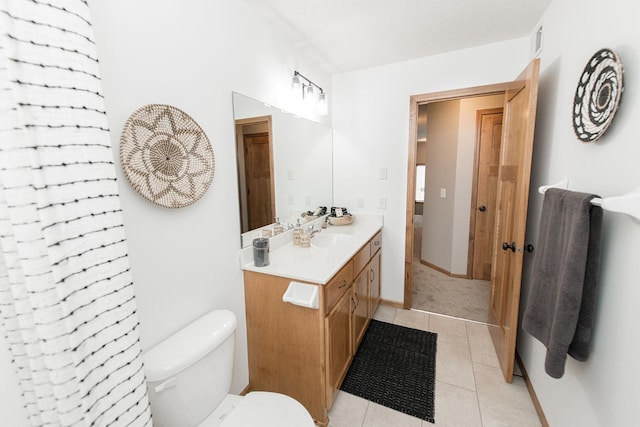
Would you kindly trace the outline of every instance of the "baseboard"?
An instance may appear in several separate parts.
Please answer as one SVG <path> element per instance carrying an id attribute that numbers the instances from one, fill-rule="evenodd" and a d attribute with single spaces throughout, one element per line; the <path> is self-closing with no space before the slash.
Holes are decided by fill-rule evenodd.
<path id="1" fill-rule="evenodd" d="M 244 396 L 250 392 L 251 390 L 251 389 L 250 385 L 247 385 L 239 394 L 239 395 Z"/>
<path id="2" fill-rule="evenodd" d="M 380 301 L 381 306 L 382 305 L 388 306 L 399 309 L 403 309 L 404 307 L 404 303 L 395 301 L 382 299 Z"/>
<path id="3" fill-rule="evenodd" d="M 536 412 L 543 427 L 549 427 L 549 424 L 544 413 L 541 405 L 538 399 L 525 367 L 524 364 L 516 350 L 515 358 L 518 364 L 522 373 L 522 375 L 535 408 Z"/>
<path id="4" fill-rule="evenodd" d="M 420 260 L 420 263 L 432 269 L 437 271 L 450 277 L 457 278 L 468 279 L 469 277 L 465 274 L 461 274 L 453 273 L 441 267 L 423 260 Z"/>

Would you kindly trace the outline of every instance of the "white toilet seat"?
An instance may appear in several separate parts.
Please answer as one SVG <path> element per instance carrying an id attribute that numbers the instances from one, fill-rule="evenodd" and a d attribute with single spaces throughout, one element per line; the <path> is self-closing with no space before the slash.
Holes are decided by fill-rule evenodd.
<path id="1" fill-rule="evenodd" d="M 299 402 L 292 398 L 283 394 L 268 392 L 250 392 L 240 400 L 233 410 L 226 416 L 220 425 L 223 427 L 250 427 L 254 426 L 269 427 L 314 427 L 315 423 L 306 409 Z"/>

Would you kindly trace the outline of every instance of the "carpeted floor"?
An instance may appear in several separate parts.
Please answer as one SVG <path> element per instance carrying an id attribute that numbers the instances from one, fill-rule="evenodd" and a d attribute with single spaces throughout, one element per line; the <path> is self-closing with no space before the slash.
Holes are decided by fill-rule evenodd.
<path id="1" fill-rule="evenodd" d="M 488 322 L 488 310 L 490 291 L 490 281 L 453 278 L 428 267 L 420 263 L 421 234 L 422 229 L 418 220 L 414 229 L 414 248 L 412 294 L 412 308 L 439 314 L 486 323 Z"/>
<path id="2" fill-rule="evenodd" d="M 435 370 L 437 334 L 375 320 L 372 320 L 342 384 L 341 390 L 406 414 L 434 423 Z"/>

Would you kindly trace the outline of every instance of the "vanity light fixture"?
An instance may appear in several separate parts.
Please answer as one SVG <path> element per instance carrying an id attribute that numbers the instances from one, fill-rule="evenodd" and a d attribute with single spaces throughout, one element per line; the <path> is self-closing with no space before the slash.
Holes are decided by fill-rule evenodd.
<path id="1" fill-rule="evenodd" d="M 295 97 L 301 97 L 305 104 L 312 107 L 315 106 L 317 114 L 323 116 L 328 114 L 327 94 L 323 90 L 322 88 L 307 78 L 297 71 L 294 71 L 294 74 L 292 78 L 292 90 Z"/>

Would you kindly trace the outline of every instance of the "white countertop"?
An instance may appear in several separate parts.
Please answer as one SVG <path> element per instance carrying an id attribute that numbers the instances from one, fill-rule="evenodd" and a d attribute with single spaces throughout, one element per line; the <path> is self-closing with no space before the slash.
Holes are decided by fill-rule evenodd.
<path id="1" fill-rule="evenodd" d="M 255 267 L 253 260 L 253 248 L 250 246 L 241 250 L 241 264 L 243 270 L 284 277 L 293 279 L 321 284 L 326 284 L 358 251 L 369 240 L 383 227 L 383 215 L 356 215 L 353 224 L 341 226 L 329 226 L 318 233 L 311 239 L 311 247 L 303 248 L 292 243 L 292 230 L 270 239 L 270 265 L 263 267 Z M 326 234 L 340 234 L 348 236 L 334 244 L 326 246 L 314 245 L 314 239 L 318 236 Z M 317 220 L 316 228 L 320 227 L 324 217 Z"/>

